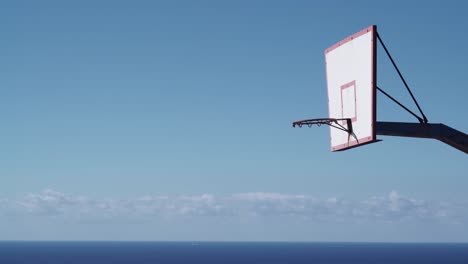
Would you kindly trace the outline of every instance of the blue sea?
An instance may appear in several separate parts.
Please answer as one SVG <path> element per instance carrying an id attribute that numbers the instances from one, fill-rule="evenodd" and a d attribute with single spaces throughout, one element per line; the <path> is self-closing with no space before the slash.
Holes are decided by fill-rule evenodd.
<path id="1" fill-rule="evenodd" d="M 64 264 L 81 263 L 95 264 L 102 263 L 239 263 L 262 263 L 266 264 L 283 263 L 393 263 L 468 263 L 468 244 L 438 243 L 323 243 L 237 242 L 100 242 L 0 242 L 0 264 L 19 263 L 51 264 L 58 263 Z"/>

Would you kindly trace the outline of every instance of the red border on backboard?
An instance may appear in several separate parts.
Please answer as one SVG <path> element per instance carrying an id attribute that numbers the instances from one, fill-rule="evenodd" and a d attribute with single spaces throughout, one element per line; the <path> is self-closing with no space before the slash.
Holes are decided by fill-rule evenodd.
<path id="1" fill-rule="evenodd" d="M 344 39 L 333 45 L 325 50 L 325 55 L 331 51 L 352 40 L 369 32 L 373 32 L 372 33 L 371 41 L 373 46 L 372 51 L 371 57 L 372 63 L 372 102 L 370 111 L 373 120 L 372 127 L 372 136 L 358 139 L 358 143 L 351 135 L 350 138 L 350 142 L 332 147 L 331 146 L 331 151 L 340 151 L 377 141 L 376 136 L 375 126 L 376 120 L 376 92 L 377 74 L 376 67 L 377 54 L 376 41 L 377 27 L 376 25 L 372 25 Z M 328 74 L 326 68 L 326 73 L 327 85 L 328 87 Z M 328 88 L 327 86 L 327 96 L 329 102 Z M 331 135 L 330 137 L 330 146 L 331 144 Z M 330 107 L 329 109 L 329 116 L 330 114 Z M 326 64 L 326 58 L 325 61 Z"/>
<path id="2" fill-rule="evenodd" d="M 326 54 L 344 44 L 354 39 L 371 31 L 374 31 L 373 42 L 375 39 L 376 26 L 374 25 L 372 25 L 340 41 L 330 47 L 325 50 L 325 54 Z"/>

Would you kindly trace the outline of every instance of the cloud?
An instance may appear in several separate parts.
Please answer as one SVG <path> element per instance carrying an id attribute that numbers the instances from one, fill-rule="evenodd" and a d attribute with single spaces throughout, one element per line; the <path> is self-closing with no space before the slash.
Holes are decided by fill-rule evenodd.
<path id="1" fill-rule="evenodd" d="M 120 219 L 138 219 L 142 220 L 161 219 L 175 219 L 199 217 L 213 217 L 235 219 L 274 219 L 283 217 L 300 219 L 306 221 L 348 222 L 377 221 L 387 222 L 421 220 L 428 221 L 467 222 L 468 205 L 461 203 L 451 203 L 428 201 L 401 196 L 395 191 L 391 191 L 388 195 L 370 197 L 361 201 L 342 199 L 335 197 L 322 199 L 307 195 L 294 195 L 277 193 L 255 192 L 218 196 L 211 194 L 205 194 L 189 196 L 145 196 L 128 199 L 113 198 L 97 199 L 84 196 L 74 196 L 47 189 L 37 193 L 32 193 L 15 200 L 9 199 L 0 199 L 0 214 L 12 213 L 31 216 L 61 218 L 75 221 Z"/>

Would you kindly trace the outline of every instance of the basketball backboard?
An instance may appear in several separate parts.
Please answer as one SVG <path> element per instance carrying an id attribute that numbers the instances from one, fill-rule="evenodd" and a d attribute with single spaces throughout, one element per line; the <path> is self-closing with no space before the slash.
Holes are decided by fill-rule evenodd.
<path id="1" fill-rule="evenodd" d="M 421 138 L 433 138 L 441 141 L 468 154 L 468 135 L 443 124 L 430 124 L 404 78 L 377 31 L 376 26 L 373 25 L 348 37 L 325 50 L 326 73 L 329 116 L 325 118 L 317 118 L 300 120 L 292 123 L 293 127 L 320 125 L 324 124 L 330 126 L 330 133 L 331 151 L 341 151 L 377 141 L 376 135 L 395 136 Z M 401 80 L 419 111 L 421 116 L 415 113 L 381 88 L 377 86 L 376 68 L 377 52 L 377 42 L 379 42 L 392 64 Z M 378 91 L 416 118 L 420 123 L 394 122 L 376 122 L 376 91 Z"/>
<path id="2" fill-rule="evenodd" d="M 342 126 L 353 131 L 356 137 L 351 137 L 348 132 L 330 127 L 331 151 L 339 151 L 376 141 L 375 125 L 376 121 L 376 26 L 371 26 L 348 37 L 325 50 L 326 74 L 328 98 L 329 118 L 346 119 L 351 119 L 352 128 L 349 128 L 346 121 L 341 121 Z"/>

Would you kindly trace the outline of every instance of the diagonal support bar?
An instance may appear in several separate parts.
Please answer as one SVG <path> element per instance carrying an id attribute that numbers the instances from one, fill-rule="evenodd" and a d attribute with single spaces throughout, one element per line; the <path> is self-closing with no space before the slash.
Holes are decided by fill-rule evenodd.
<path id="1" fill-rule="evenodd" d="M 443 124 L 429 124 L 414 123 L 392 122 L 376 122 L 376 135 L 393 136 L 408 137 L 425 138 L 429 138 L 436 139 L 453 147 L 468 154 L 468 135 L 455 129 Z"/>
<path id="2" fill-rule="evenodd" d="M 413 94 L 406 81 L 402 75 L 399 69 L 393 59 L 390 53 L 383 42 L 379 34 L 378 33 L 376 34 L 378 39 L 381 44 L 394 67 L 403 83 L 417 107 L 422 116 L 423 120 L 423 123 L 428 123 L 427 117 L 426 117 L 418 103 Z"/>
<path id="3" fill-rule="evenodd" d="M 394 102 L 404 109 L 419 120 L 420 123 L 424 123 L 424 120 L 409 109 L 405 106 L 390 95 L 387 93 L 382 89 L 377 86 L 376 85 L 376 89 L 382 93 Z"/>

